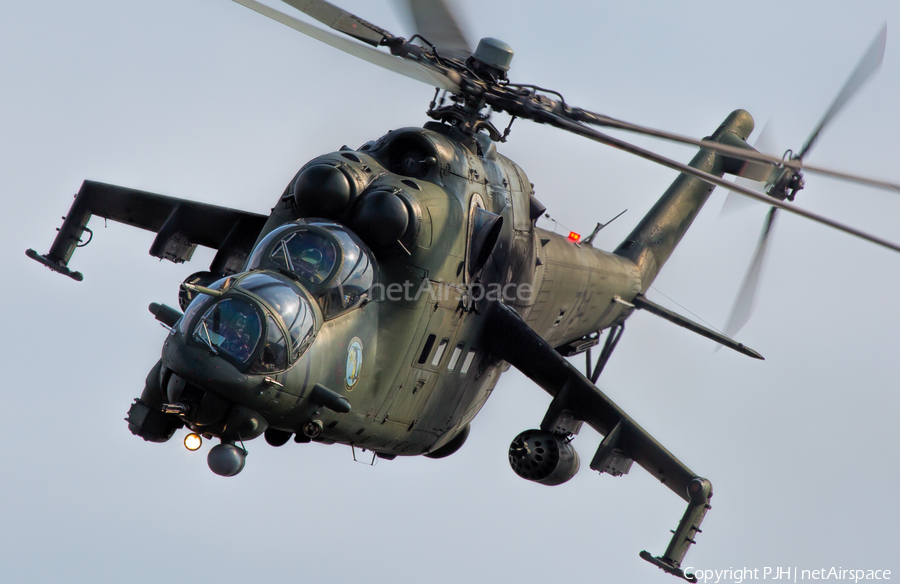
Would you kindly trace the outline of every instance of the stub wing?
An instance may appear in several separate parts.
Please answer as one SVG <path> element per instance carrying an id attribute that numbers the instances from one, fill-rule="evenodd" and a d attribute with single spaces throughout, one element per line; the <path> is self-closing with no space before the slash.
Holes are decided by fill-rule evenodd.
<path id="1" fill-rule="evenodd" d="M 664 447 L 524 322 L 513 309 L 496 302 L 491 308 L 490 320 L 486 330 L 486 349 L 520 370 L 554 397 L 541 426 L 542 430 L 563 434 L 573 433 L 583 420 L 605 437 L 589 465 L 594 470 L 617 476 L 627 473 L 633 461 L 640 465 L 688 503 L 688 507 L 665 553 L 657 558 L 643 551 L 640 556 L 667 572 L 693 582 L 695 578 L 681 570 L 681 563 L 691 544 L 708 509 L 713 490 L 710 482 L 694 473 Z"/>
<path id="2" fill-rule="evenodd" d="M 218 250 L 209 271 L 224 274 L 233 273 L 241 268 L 266 221 L 268 216 L 91 181 L 84 181 L 48 253 L 42 255 L 30 249 L 26 252 L 28 256 L 56 271 L 79 281 L 83 279 L 81 273 L 69 269 L 68 263 L 76 248 L 85 246 L 93 235 L 87 224 L 92 215 L 158 233 L 149 251 L 152 256 L 178 263 L 189 261 L 195 248 L 199 245 Z"/>

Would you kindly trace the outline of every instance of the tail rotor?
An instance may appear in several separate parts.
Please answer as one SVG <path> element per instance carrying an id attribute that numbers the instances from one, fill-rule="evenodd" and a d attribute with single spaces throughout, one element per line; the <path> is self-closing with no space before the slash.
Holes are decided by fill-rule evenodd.
<path id="1" fill-rule="evenodd" d="M 824 129 L 867 81 L 878 71 L 882 63 L 886 44 L 887 27 L 885 23 L 818 124 L 807 139 L 798 154 L 788 150 L 782 158 L 799 164 L 810 151 Z M 725 327 L 725 334 L 733 337 L 748 321 L 753 309 L 768 246 L 768 239 L 772 233 L 778 208 L 772 206 L 766 216 L 762 233 Z M 782 201 L 793 201 L 798 192 L 805 187 L 803 172 L 784 165 L 774 165 L 764 184 L 766 194 Z M 756 141 L 757 150 L 765 152 L 762 148 L 766 134 L 767 124 Z M 723 210 L 730 204 L 727 198 Z M 729 192 L 730 197 L 736 197 Z"/>

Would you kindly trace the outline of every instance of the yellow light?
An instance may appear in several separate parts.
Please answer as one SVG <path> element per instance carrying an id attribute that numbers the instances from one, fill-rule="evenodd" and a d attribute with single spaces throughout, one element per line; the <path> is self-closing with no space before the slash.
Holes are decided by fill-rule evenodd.
<path id="1" fill-rule="evenodd" d="M 185 436 L 184 442 L 184 446 L 190 451 L 195 451 L 199 449 L 202 444 L 202 440 L 201 436 L 195 433 L 190 433 Z"/>

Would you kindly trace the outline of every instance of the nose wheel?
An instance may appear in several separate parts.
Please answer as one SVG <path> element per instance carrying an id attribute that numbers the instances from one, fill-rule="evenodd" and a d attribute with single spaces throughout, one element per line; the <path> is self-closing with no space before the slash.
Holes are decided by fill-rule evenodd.
<path id="1" fill-rule="evenodd" d="M 238 447 L 231 443 L 224 442 L 213 447 L 208 453 L 207 460 L 209 468 L 215 473 L 221 476 L 228 477 L 234 476 L 241 472 L 245 465 L 247 453 L 245 449 Z"/>

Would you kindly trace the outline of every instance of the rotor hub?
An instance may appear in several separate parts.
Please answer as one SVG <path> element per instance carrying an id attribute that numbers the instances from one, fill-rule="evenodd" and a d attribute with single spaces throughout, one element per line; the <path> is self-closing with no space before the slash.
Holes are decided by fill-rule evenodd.
<path id="1" fill-rule="evenodd" d="M 506 74 L 509 70 L 514 53 L 513 49 L 505 42 L 495 38 L 487 37 L 480 40 L 473 57 L 474 61 L 478 64 L 489 69 L 488 70 L 494 77 L 504 79 L 506 78 Z"/>

